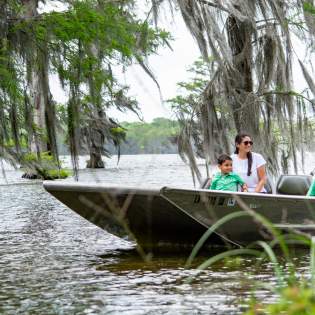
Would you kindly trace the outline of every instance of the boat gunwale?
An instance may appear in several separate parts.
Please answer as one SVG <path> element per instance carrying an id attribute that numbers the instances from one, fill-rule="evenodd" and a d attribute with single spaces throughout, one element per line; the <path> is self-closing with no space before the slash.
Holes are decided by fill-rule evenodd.
<path id="1" fill-rule="evenodd" d="M 117 194 L 133 194 L 150 195 L 163 196 L 171 191 L 175 191 L 188 194 L 203 194 L 215 196 L 231 197 L 236 196 L 241 197 L 249 197 L 253 198 L 258 197 L 264 199 L 268 199 L 272 200 L 276 199 L 281 200 L 296 200 L 315 201 L 315 196 L 299 195 L 270 194 L 246 192 L 239 192 L 223 191 L 198 188 L 184 188 L 168 186 L 165 186 L 161 188 L 155 188 L 153 187 L 149 188 L 129 186 L 113 185 L 109 185 L 103 182 L 101 183 L 71 182 L 65 181 L 43 181 L 43 187 L 48 191 L 66 191 L 89 192 L 107 192 Z"/>
<path id="2" fill-rule="evenodd" d="M 315 196 L 299 195 L 272 194 L 261 193 L 243 192 L 235 192 L 229 191 L 215 190 L 196 188 L 192 189 L 173 187 L 165 186 L 163 187 L 162 187 L 160 191 L 161 195 L 163 195 L 168 192 L 174 191 L 175 190 L 179 192 L 183 192 L 191 194 L 197 194 L 195 193 L 204 194 L 231 197 L 235 196 L 242 197 L 257 197 L 265 199 L 273 199 L 278 198 L 276 199 L 291 200 L 306 200 L 313 201 L 315 200 Z"/>
<path id="3" fill-rule="evenodd" d="M 148 188 L 143 188 L 123 186 L 123 187 L 116 185 L 110 185 L 103 183 L 96 183 L 74 182 L 57 182 L 43 181 L 43 187 L 48 191 L 69 191 L 84 192 L 96 192 L 103 193 L 107 192 L 117 194 L 136 194 L 153 195 L 160 196 L 160 189 Z"/>

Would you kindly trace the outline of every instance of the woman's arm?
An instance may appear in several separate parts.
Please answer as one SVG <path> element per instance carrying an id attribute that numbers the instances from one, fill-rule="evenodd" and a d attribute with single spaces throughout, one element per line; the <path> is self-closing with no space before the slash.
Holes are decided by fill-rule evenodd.
<path id="1" fill-rule="evenodd" d="M 244 181 L 239 175 L 235 173 L 234 176 L 235 176 L 237 180 L 237 184 L 239 184 L 243 192 L 248 192 L 248 187 L 246 183 Z"/>
<path id="2" fill-rule="evenodd" d="M 267 178 L 266 174 L 265 165 L 263 165 L 257 168 L 258 180 L 259 180 L 257 186 L 256 184 L 255 192 L 261 192 L 266 182 Z"/>

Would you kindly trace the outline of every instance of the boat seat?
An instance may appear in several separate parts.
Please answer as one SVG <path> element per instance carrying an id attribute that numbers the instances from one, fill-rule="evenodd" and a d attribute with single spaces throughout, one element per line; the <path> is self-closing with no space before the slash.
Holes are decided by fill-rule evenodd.
<path id="1" fill-rule="evenodd" d="M 312 182 L 313 177 L 310 175 L 281 175 L 278 180 L 276 187 L 276 192 L 277 194 L 290 195 L 306 195 L 309 189 Z"/>

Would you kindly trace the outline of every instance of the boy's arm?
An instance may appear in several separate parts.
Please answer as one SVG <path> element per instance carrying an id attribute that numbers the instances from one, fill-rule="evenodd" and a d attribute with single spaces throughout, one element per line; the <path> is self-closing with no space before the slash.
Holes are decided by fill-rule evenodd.
<path id="1" fill-rule="evenodd" d="M 248 192 L 248 187 L 244 180 L 237 174 L 235 174 L 236 178 L 237 178 L 238 182 L 240 185 L 243 192 Z"/>

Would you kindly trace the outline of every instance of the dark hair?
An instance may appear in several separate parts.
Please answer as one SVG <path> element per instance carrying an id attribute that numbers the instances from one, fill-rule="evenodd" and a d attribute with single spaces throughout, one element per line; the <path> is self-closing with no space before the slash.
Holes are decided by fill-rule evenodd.
<path id="1" fill-rule="evenodd" d="M 238 149 L 237 145 L 241 144 L 244 138 L 247 137 L 252 137 L 248 134 L 244 133 L 239 133 L 241 134 L 237 134 L 235 138 L 235 152 L 233 153 L 237 154 L 239 153 L 239 149 Z M 252 172 L 251 171 L 253 159 L 252 157 L 252 153 L 250 152 L 247 153 L 248 165 L 247 176 L 250 176 Z"/>
<path id="2" fill-rule="evenodd" d="M 228 160 L 232 161 L 232 159 L 229 155 L 225 154 L 223 154 L 219 156 L 217 160 L 217 162 L 220 166 L 221 165 L 226 161 Z"/>

